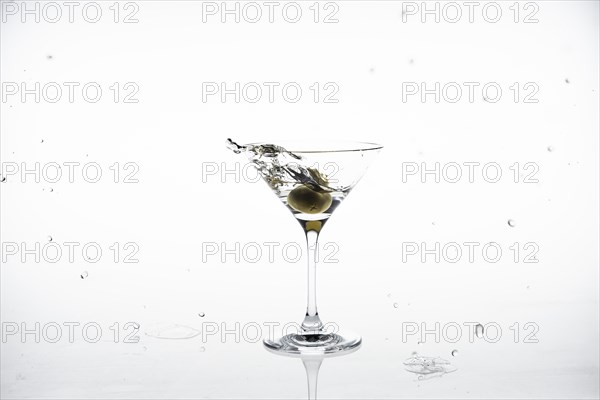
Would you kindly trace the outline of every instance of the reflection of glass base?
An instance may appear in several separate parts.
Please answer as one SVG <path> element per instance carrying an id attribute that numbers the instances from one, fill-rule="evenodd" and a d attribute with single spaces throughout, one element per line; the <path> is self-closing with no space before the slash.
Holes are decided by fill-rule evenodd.
<path id="1" fill-rule="evenodd" d="M 360 345 L 362 340 L 360 336 L 349 332 L 327 333 L 328 332 L 319 333 L 309 332 L 311 333 L 289 334 L 273 340 L 269 338 L 264 339 L 263 344 L 271 351 L 291 354 L 310 355 L 331 354 L 349 352 L 357 349 Z"/>

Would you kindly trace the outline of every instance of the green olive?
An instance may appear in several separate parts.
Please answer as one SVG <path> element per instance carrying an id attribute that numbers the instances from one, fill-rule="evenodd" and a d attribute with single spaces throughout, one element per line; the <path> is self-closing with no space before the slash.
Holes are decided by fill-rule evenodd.
<path id="1" fill-rule="evenodd" d="M 329 209 L 332 203 L 332 196 L 328 193 L 320 193 L 315 191 L 304 185 L 301 185 L 292 190 L 287 197 L 287 202 L 291 207 L 300 212 L 310 214 L 316 214 L 321 213 Z"/>

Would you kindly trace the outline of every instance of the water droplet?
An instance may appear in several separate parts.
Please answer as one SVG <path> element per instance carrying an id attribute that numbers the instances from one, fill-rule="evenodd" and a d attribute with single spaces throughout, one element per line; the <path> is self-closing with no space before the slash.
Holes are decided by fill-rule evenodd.
<path id="1" fill-rule="evenodd" d="M 2 176 L 0 179 L 0 182 L 4 183 L 5 181 L 6 183 L 6 177 Z"/>
<path id="2" fill-rule="evenodd" d="M 88 273 L 89 272 L 85 271 L 80 275 L 81 279 L 84 279 L 88 277 Z"/>
<path id="3" fill-rule="evenodd" d="M 391 298 L 392 296 L 391 292 L 390 294 L 389 292 L 387 295 L 388 298 Z"/>
<path id="4" fill-rule="evenodd" d="M 201 352 L 205 352 L 205 350 L 206 350 L 204 346 L 200 347 L 199 351 Z"/>
<path id="5" fill-rule="evenodd" d="M 52 236 L 47 236 L 47 238 L 48 242 L 52 242 L 53 240 Z"/>
<path id="6" fill-rule="evenodd" d="M 136 330 L 140 328 L 140 324 L 135 322 L 133 324 L 134 329 L 136 329 Z"/>
<path id="7" fill-rule="evenodd" d="M 514 227 L 516 226 L 516 222 L 514 220 L 510 219 L 507 222 L 510 227 Z"/>
<path id="8" fill-rule="evenodd" d="M 414 351 L 410 354 L 414 357 L 418 355 L 419 354 L 415 351 Z"/>
<path id="9" fill-rule="evenodd" d="M 548 152 L 552 152 L 554 149 L 554 147 L 552 146 L 548 146 L 547 149 Z"/>
<path id="10" fill-rule="evenodd" d="M 413 65 L 414 63 L 414 59 L 410 59 L 409 62 L 409 64 Z"/>
<path id="11" fill-rule="evenodd" d="M 372 66 L 369 70 L 370 73 L 374 73 L 375 70 Z"/>
<path id="12" fill-rule="evenodd" d="M 49 192 L 53 192 L 55 190 L 53 188 L 49 188 Z"/>
<path id="13" fill-rule="evenodd" d="M 454 349 L 456 350 L 452 350 L 451 355 L 455 357 L 458 353 L 458 350 Z"/>
<path id="14" fill-rule="evenodd" d="M 448 373 L 458 370 L 448 361 L 438 357 L 432 357 L 420 356 L 413 352 L 413 356 L 403 362 L 406 370 L 421 376 L 419 379 L 427 379 L 436 378 Z"/>
<path id="15" fill-rule="evenodd" d="M 200 312 L 198 315 L 201 317 L 204 317 L 205 315 L 205 313 L 204 312 Z"/>
<path id="16" fill-rule="evenodd" d="M 44 139 L 41 139 L 40 143 L 44 143 Z"/>
<path id="17" fill-rule="evenodd" d="M 530 285 L 528 285 L 527 284 L 526 289 L 530 289 Z"/>
<path id="18" fill-rule="evenodd" d="M 436 222 L 434 222 L 430 223 L 434 226 L 436 225 Z"/>
<path id="19" fill-rule="evenodd" d="M 565 83 L 569 84 L 570 82 L 568 78 L 565 78 Z"/>
<path id="20" fill-rule="evenodd" d="M 53 56 L 51 55 L 47 55 L 47 59 L 50 59 L 48 60 L 53 59 Z"/>
<path id="21" fill-rule="evenodd" d="M 482 338 L 484 333 L 484 329 L 483 325 L 479 324 L 478 323 L 475 327 L 475 333 L 478 338 Z"/>
<path id="22" fill-rule="evenodd" d="M 393 306 L 394 308 L 398 308 L 399 306 L 399 304 L 398 303 L 394 303 Z"/>

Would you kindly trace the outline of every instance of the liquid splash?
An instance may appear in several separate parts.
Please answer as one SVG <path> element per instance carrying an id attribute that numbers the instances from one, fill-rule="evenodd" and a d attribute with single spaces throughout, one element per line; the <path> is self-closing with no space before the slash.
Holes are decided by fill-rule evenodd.
<path id="1" fill-rule="evenodd" d="M 404 361 L 405 369 L 410 372 L 419 375 L 419 379 L 425 379 L 422 377 L 439 377 L 448 373 L 454 372 L 458 369 L 448 361 L 438 357 L 431 357 L 421 356 L 413 352 L 413 356 Z"/>
<path id="2" fill-rule="evenodd" d="M 348 190 L 350 188 L 334 188 L 330 186 L 326 175 L 316 169 L 309 166 L 302 156 L 293 153 L 280 146 L 272 144 L 258 144 L 240 145 L 232 140 L 227 138 L 227 147 L 237 154 L 245 154 L 250 162 L 256 167 L 259 173 L 263 178 L 271 187 L 275 191 L 279 194 L 280 188 L 296 184 L 302 184 L 319 193 L 325 193 Z"/>

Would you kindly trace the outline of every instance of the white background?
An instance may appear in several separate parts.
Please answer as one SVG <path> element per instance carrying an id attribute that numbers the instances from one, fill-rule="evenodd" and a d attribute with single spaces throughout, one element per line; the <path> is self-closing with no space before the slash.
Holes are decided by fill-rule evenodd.
<path id="1" fill-rule="evenodd" d="M 245 163 L 223 146 L 228 136 L 241 143 L 290 139 L 346 139 L 382 143 L 385 147 L 361 182 L 325 228 L 320 241 L 337 245 L 336 263 L 322 263 L 317 274 L 320 316 L 363 335 L 363 348 L 350 356 L 324 361 L 319 378 L 320 398 L 598 398 L 598 132 L 599 5 L 594 1 L 541 1 L 520 5 L 516 24 L 513 2 L 500 2 L 500 22 L 490 24 L 482 15 L 483 1 L 470 24 L 466 6 L 458 23 L 406 14 L 400 1 L 337 1 L 336 24 L 321 21 L 333 8 L 320 2 L 319 23 L 314 22 L 313 2 L 301 2 L 302 18 L 293 24 L 282 18 L 282 3 L 269 24 L 266 5 L 259 23 L 221 21 L 219 13 L 203 22 L 202 1 L 139 1 L 120 5 L 116 24 L 113 2 L 99 2 L 103 14 L 96 24 L 84 20 L 81 1 L 71 24 L 61 1 L 62 19 L 55 23 L 6 12 L 7 2 L 2 2 L 1 51 L 1 158 L 3 166 L 79 162 L 72 184 L 65 168 L 58 184 L 17 172 L 0 185 L 3 256 L 1 271 L 1 316 L 4 332 L 11 323 L 30 329 L 52 323 L 79 322 L 72 344 L 66 326 L 57 344 L 19 333 L 1 342 L 1 396 L 5 398 L 303 398 L 307 388 L 300 361 L 268 354 L 259 343 L 216 335 L 180 340 L 157 339 L 146 335 L 156 324 L 180 324 L 200 330 L 209 322 L 235 329 L 235 323 L 299 322 L 303 316 L 306 285 L 304 259 L 293 263 L 280 252 L 284 243 L 304 244 L 301 230 L 262 182 L 254 183 L 219 173 Z M 258 103 L 211 96 L 203 103 L 203 82 L 300 84 L 304 92 L 298 103 L 287 102 L 278 90 L 272 104 L 264 94 Z M 498 242 L 504 253 L 496 264 L 484 260 L 479 246 L 471 263 L 466 254 L 456 263 L 411 255 L 403 261 L 402 242 L 428 243 Z M 503 177 L 496 183 L 486 182 L 479 168 L 472 184 L 465 175 L 458 183 L 401 174 L 410 162 L 432 168 L 435 163 L 499 163 Z M 470 341 L 466 326 L 458 343 L 429 335 L 421 345 L 419 336 L 401 337 L 406 321 L 434 329 L 436 323 L 498 323 L 503 332 L 497 344 L 482 338 Z M 472 102 L 465 89 L 458 103 L 415 95 L 403 100 L 403 83 L 479 82 Z M 72 104 L 65 89 L 58 103 L 6 93 L 6 84 L 79 82 Z M 401 364 L 412 352 L 449 359 L 459 370 L 439 378 L 420 381 Z M 202 253 L 208 242 L 230 247 L 278 241 L 274 260 L 268 260 L 266 247 L 259 262 Z M 46 246 L 49 235 L 64 251 L 59 262 L 7 254 L 6 243 Z M 71 263 L 64 242 L 98 243 L 104 253 L 96 264 L 83 259 L 79 246 Z M 311 84 L 336 83 L 338 103 L 314 102 Z M 92 321 L 103 327 L 100 342 L 88 344 L 79 328 Z M 97 183 L 88 183 L 81 174 L 81 165 L 98 162 L 103 175 Z M 96 104 L 82 98 L 81 87 L 91 81 L 104 89 Z M 491 81 L 504 90 L 496 103 L 485 101 L 480 88 Z M 125 322 L 138 322 L 140 343 L 124 343 Z M 138 245 L 137 263 L 123 263 L 128 241 Z M 538 343 L 524 343 L 526 322 L 536 323 Z M 128 161 L 138 166 L 137 183 L 123 183 Z M 528 241 L 538 246 L 537 263 L 523 263 Z M 123 103 L 127 82 L 137 84 L 136 103 Z M 536 103 L 525 103 L 525 83 L 537 85 Z M 524 183 L 527 162 L 537 165 L 536 183 Z M 110 86 L 117 81 L 122 91 L 115 104 Z M 120 323 L 119 343 L 114 343 L 113 323 Z M 518 162 L 522 173 L 517 183 L 511 165 Z M 123 23 L 123 18 L 134 10 L 137 23 Z M 521 244 L 518 262 L 513 261 L 513 243 Z M 521 90 L 516 103 L 511 86 L 517 81 Z M 121 244 L 117 263 L 109 246 Z M 520 323 L 518 344 L 510 327 Z M 118 184 L 110 166 L 119 162 Z M 534 10 L 537 23 L 522 22 Z M 216 175 L 202 174 L 216 165 Z"/>

